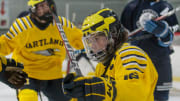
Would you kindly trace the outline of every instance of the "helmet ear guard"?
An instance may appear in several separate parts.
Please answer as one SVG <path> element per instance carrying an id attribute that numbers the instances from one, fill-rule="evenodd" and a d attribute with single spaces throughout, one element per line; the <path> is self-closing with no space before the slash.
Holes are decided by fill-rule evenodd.
<path id="1" fill-rule="evenodd" d="M 35 13 L 36 11 L 36 7 L 29 7 L 29 12 L 31 13 Z"/>
<path id="2" fill-rule="evenodd" d="M 118 47 L 120 46 L 125 42 L 127 41 L 128 37 L 128 32 L 120 22 L 119 23 L 117 33 L 115 38 L 112 38 L 116 40 L 115 41 L 116 46 L 115 44 L 116 48 L 120 48 Z"/>
<path id="3" fill-rule="evenodd" d="M 56 15 L 57 15 L 56 5 L 54 1 L 52 0 L 47 0 L 47 1 L 52 12 Z"/>
<path id="4" fill-rule="evenodd" d="M 114 48 L 116 49 L 120 47 L 126 40 L 127 42 L 128 36 L 128 32 L 123 26 L 119 20 L 117 18 L 116 22 L 115 22 L 111 24 L 110 23 L 109 29 L 109 33 L 112 37 L 112 38 L 114 41 Z"/>

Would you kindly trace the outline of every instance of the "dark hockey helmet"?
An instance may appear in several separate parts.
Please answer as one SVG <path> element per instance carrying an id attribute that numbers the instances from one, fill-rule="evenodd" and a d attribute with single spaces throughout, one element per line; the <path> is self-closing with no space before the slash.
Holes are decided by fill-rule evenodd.
<path id="1" fill-rule="evenodd" d="M 83 36 L 83 43 L 88 57 L 96 61 L 99 61 L 105 63 L 109 60 L 110 60 L 111 56 L 115 51 L 118 48 L 126 41 L 127 37 L 127 32 L 122 25 L 121 25 L 117 15 L 113 10 L 108 8 L 104 8 L 89 16 L 85 18 L 85 19 L 82 26 Z M 92 47 L 93 47 L 91 42 L 93 42 L 90 38 L 94 39 L 96 35 L 103 35 L 107 37 L 107 43 L 106 47 L 101 49 L 96 52 L 91 51 L 93 50 Z"/>
<path id="2" fill-rule="evenodd" d="M 55 2 L 52 0 L 29 0 L 28 2 L 28 6 L 31 8 L 29 9 L 31 13 L 34 13 L 32 14 L 36 16 L 41 20 L 43 20 L 48 21 L 46 22 L 52 21 L 53 17 L 52 15 L 54 14 L 51 13 L 47 13 L 42 16 L 37 16 L 37 12 L 36 13 L 37 5 L 43 2 L 47 2 L 49 7 L 50 7 L 51 11 L 56 15 L 57 15 Z"/>

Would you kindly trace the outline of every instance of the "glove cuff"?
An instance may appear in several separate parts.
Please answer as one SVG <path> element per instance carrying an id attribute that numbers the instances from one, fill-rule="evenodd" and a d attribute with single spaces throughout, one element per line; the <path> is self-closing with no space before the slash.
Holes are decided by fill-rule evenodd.
<path id="1" fill-rule="evenodd" d="M 85 88 L 85 96 L 87 101 L 100 101 L 104 100 L 108 101 L 112 101 L 113 98 L 114 100 L 114 96 L 115 94 L 113 84 L 110 82 L 106 81 L 106 79 L 101 77 L 92 77 L 94 78 L 87 80 L 89 79 L 86 79 Z"/>
<path id="2" fill-rule="evenodd" d="M 167 22 L 166 21 L 162 21 L 162 22 L 164 25 L 164 30 L 159 34 L 155 34 L 156 37 L 160 37 L 163 38 L 167 36 L 169 31 L 169 26 Z"/>

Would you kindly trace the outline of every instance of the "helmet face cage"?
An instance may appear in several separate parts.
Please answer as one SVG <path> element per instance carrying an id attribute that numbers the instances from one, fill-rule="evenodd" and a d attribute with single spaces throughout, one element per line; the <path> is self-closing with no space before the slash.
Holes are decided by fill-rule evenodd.
<path id="1" fill-rule="evenodd" d="M 108 42 L 108 37 L 106 33 L 107 32 L 102 32 L 98 31 L 96 32 L 95 32 L 91 34 L 84 36 L 82 40 L 83 40 L 83 43 L 87 54 L 89 58 L 90 58 L 95 61 L 100 61 L 102 60 L 106 53 L 106 49 L 109 41 Z"/>
<path id="2" fill-rule="evenodd" d="M 30 0 L 28 1 L 28 5 L 30 8 L 30 12 L 35 13 L 36 11 L 36 5 L 45 1 L 46 0 Z"/>

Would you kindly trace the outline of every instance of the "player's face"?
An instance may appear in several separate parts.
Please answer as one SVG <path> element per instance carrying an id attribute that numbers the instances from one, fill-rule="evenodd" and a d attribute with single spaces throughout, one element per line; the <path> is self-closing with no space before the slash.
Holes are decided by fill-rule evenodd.
<path id="1" fill-rule="evenodd" d="M 46 0 L 45 2 L 44 2 L 37 4 L 36 9 L 36 15 L 40 17 L 41 16 L 45 15 L 46 13 L 50 13 L 51 12 L 48 4 Z"/>
<path id="2" fill-rule="evenodd" d="M 88 47 L 94 52 L 92 53 L 97 53 L 106 49 L 108 43 L 107 36 L 106 38 L 105 34 L 99 33 L 98 34 L 94 34 L 87 38 L 86 40 L 88 44 Z"/>

